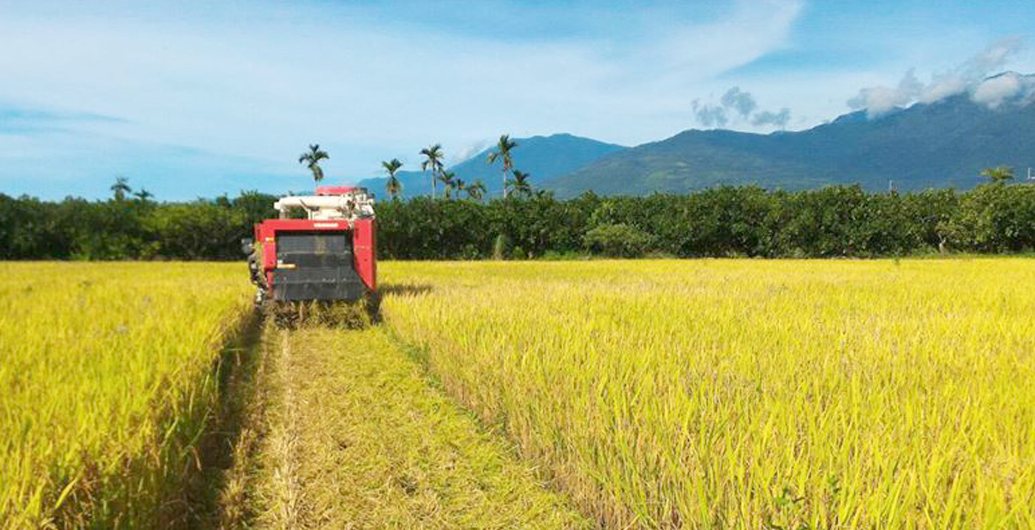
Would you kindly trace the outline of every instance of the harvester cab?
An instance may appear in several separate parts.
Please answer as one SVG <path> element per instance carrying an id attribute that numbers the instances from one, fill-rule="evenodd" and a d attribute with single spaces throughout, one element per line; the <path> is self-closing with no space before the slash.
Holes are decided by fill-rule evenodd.
<path id="1" fill-rule="evenodd" d="M 273 301 L 278 302 L 357 302 L 376 289 L 375 223 L 374 198 L 365 188 L 349 187 L 318 187 L 314 196 L 285 196 L 273 204 L 280 218 L 266 220 L 254 226 L 254 240 L 244 242 L 252 281 L 258 287 L 257 302 Z"/>

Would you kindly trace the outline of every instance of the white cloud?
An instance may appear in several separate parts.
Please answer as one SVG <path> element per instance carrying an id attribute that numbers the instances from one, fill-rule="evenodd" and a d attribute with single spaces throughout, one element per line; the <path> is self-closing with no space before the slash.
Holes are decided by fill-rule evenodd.
<path id="1" fill-rule="evenodd" d="M 674 70 L 686 79 L 703 80 L 748 63 L 785 46 L 793 24 L 801 14 L 804 4 L 801 0 L 743 0 L 736 2 L 731 16 L 713 23 L 669 28 L 669 34 L 658 40 L 656 44 L 645 51 L 654 57 L 642 57 L 647 60 L 645 66 L 657 65 L 656 58 L 662 58 L 670 71 Z"/>
<path id="2" fill-rule="evenodd" d="M 720 101 L 724 107 L 735 110 L 742 118 L 747 118 L 757 107 L 757 103 L 754 98 L 749 92 L 742 91 L 736 86 L 729 89 L 722 97 Z"/>
<path id="3" fill-rule="evenodd" d="M 729 120 L 728 119 L 725 107 L 717 105 L 707 104 L 702 104 L 699 100 L 695 99 L 692 103 L 692 110 L 698 123 L 707 128 L 718 127 L 725 127 Z"/>
<path id="4" fill-rule="evenodd" d="M 1008 73 L 989 79 L 979 84 L 974 91 L 972 95 L 972 100 L 978 103 L 984 104 L 993 109 L 1001 105 L 1004 101 L 1017 95 L 1022 91 L 1022 80 L 1020 76 L 1012 71 Z"/>
<path id="5" fill-rule="evenodd" d="M 919 102 L 927 104 L 935 102 L 951 96 L 965 92 L 970 83 L 959 76 L 952 74 L 934 76 L 931 83 L 925 87 L 918 97 Z"/>
<path id="6" fill-rule="evenodd" d="M 446 154 L 449 156 L 447 165 L 451 166 L 466 161 L 479 154 L 492 144 L 492 140 L 486 138 L 474 142 L 467 145 L 452 155 Z"/>
<path id="7" fill-rule="evenodd" d="M 986 81 L 987 76 L 998 71 L 1006 65 L 1009 59 L 1024 48 L 1024 39 L 1018 35 L 997 40 L 977 54 L 947 71 L 935 73 L 927 84 L 923 83 L 916 77 L 914 69 L 910 69 L 896 87 L 876 86 L 861 89 L 858 94 L 847 102 L 849 107 L 855 109 L 864 109 L 871 115 L 879 115 L 898 107 L 906 106 L 914 102 L 932 103 L 954 95 L 971 92 L 974 101 L 993 107 L 998 106 L 1007 96 L 998 97 L 1008 88 L 1009 80 L 996 81 L 986 88 L 979 99 L 976 93 Z M 1017 94 L 1016 90 L 1010 95 Z"/>
<path id="8" fill-rule="evenodd" d="M 768 111 L 763 111 L 754 115 L 752 119 L 752 124 L 756 126 L 771 126 L 780 129 L 785 129 L 791 119 L 790 109 L 785 107 L 778 112 Z"/>
<path id="9" fill-rule="evenodd" d="M 1004 66 L 1009 58 L 1024 48 L 1024 38 L 1020 36 L 1011 36 L 999 40 L 991 44 L 984 50 L 964 63 L 960 70 L 962 76 L 966 79 L 975 79 L 983 77 Z"/>
<path id="10" fill-rule="evenodd" d="M 755 97 L 749 92 L 741 90 L 739 86 L 735 86 L 725 91 L 718 104 L 704 103 L 699 99 L 693 100 L 691 106 L 692 112 L 697 122 L 704 127 L 724 127 L 731 122 L 731 117 L 743 124 L 749 124 L 756 127 L 784 129 L 791 120 L 791 110 L 785 107 L 778 111 L 760 110 Z"/>
<path id="11" fill-rule="evenodd" d="M 511 39 L 507 31 L 467 34 L 437 28 L 393 25 L 390 17 L 359 17 L 348 4 L 250 4 L 247 10 L 217 4 L 184 8 L 172 3 L 148 6 L 146 16 L 133 13 L 145 9 L 136 3 L 102 2 L 92 5 L 35 3 L 6 7 L 0 22 L 0 98 L 39 108 L 81 111 L 122 117 L 130 122 L 106 131 L 121 138 L 180 145 L 265 160 L 284 173 L 296 172 L 297 151 L 312 141 L 326 145 L 332 155 L 327 167 L 331 174 L 367 175 L 376 172 L 380 161 L 393 156 L 416 159 L 415 151 L 433 141 L 460 147 L 507 132 L 570 132 L 631 145 L 686 128 L 687 89 L 782 47 L 801 9 L 801 1 L 741 1 L 706 21 L 651 20 L 639 37 L 606 43 L 606 36 L 554 39 Z"/>
<path id="12" fill-rule="evenodd" d="M 854 109 L 865 109 L 872 115 L 878 115 L 908 104 L 914 100 L 923 90 L 923 85 L 916 77 L 914 69 L 910 69 L 895 88 L 880 86 L 861 89 L 858 95 L 848 101 L 848 105 Z"/>

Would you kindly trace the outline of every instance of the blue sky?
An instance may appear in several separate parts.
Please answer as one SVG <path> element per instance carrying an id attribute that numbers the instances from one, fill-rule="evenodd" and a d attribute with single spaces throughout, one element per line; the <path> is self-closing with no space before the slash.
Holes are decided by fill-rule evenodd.
<path id="1" fill-rule="evenodd" d="M 686 129 L 722 127 L 753 132 L 808 128 L 860 107 L 875 113 L 888 106 L 926 100 L 971 87 L 989 74 L 1008 69 L 1035 74 L 1035 0 L 952 2 L 758 0 L 721 2 L 603 1 L 450 2 L 237 1 L 183 2 L 0 0 L 0 194 L 103 197 L 117 174 L 169 201 L 256 189 L 272 192 L 309 189 L 312 180 L 296 159 L 308 143 L 319 142 L 332 156 L 324 165 L 329 182 L 345 182 L 376 175 L 381 161 L 396 156 L 414 170 L 420 148 L 440 141 L 453 162 L 475 153 L 501 133 L 523 136 L 567 132 L 627 146 L 662 139 Z"/>

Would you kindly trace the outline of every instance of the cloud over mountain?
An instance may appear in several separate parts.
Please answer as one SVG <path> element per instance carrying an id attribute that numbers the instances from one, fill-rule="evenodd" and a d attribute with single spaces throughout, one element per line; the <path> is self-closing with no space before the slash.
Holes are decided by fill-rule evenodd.
<path id="1" fill-rule="evenodd" d="M 905 107 L 913 103 L 933 103 L 957 94 L 970 93 L 973 101 L 994 109 L 1006 99 L 1018 95 L 1025 84 L 1016 73 L 988 78 L 991 73 L 1001 69 L 1011 57 L 1024 49 L 1024 39 L 1018 35 L 996 40 L 983 50 L 950 70 L 933 74 L 927 83 L 922 82 L 917 76 L 914 68 L 909 69 L 895 87 L 875 86 L 860 89 L 858 94 L 847 101 L 848 106 L 854 110 L 866 110 L 869 116 L 877 116 L 898 108 Z"/>
<path id="2" fill-rule="evenodd" d="M 1029 77 L 1022 76 L 1015 72 L 1008 72 L 985 80 L 975 88 L 971 97 L 974 102 L 983 104 L 993 109 L 997 108 L 1007 100 L 1023 95 L 1026 100 L 1021 104 L 1027 104 L 1035 93 L 1035 82 Z"/>
<path id="3" fill-rule="evenodd" d="M 790 110 L 785 107 L 778 112 L 764 111 L 756 113 L 752 118 L 752 125 L 759 126 L 772 126 L 781 129 L 785 128 L 788 124 L 791 118 Z"/>
<path id="4" fill-rule="evenodd" d="M 735 86 L 728 89 L 720 99 L 718 104 L 708 103 L 702 103 L 700 99 L 693 100 L 691 108 L 697 122 L 704 127 L 725 127 L 734 118 L 757 127 L 772 127 L 782 129 L 786 127 L 791 118 L 791 110 L 785 107 L 778 111 L 760 110 L 756 100 L 750 92 L 741 90 L 739 86 Z"/>
<path id="5" fill-rule="evenodd" d="M 743 118 L 747 118 L 758 106 L 753 96 L 747 92 L 741 91 L 739 87 L 733 87 L 726 92 L 722 97 L 720 101 L 725 108 L 735 110 Z"/>

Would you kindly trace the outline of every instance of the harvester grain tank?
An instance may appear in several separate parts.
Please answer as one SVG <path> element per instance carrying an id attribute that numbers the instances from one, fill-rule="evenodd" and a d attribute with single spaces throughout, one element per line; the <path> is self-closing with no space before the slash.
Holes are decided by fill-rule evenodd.
<path id="1" fill-rule="evenodd" d="M 351 187 L 318 187 L 314 196 L 285 196 L 273 204 L 280 218 L 266 220 L 254 226 L 254 240 L 245 242 L 252 282 L 258 287 L 257 302 L 357 302 L 376 290 L 375 218 L 374 197 L 363 188 Z"/>

